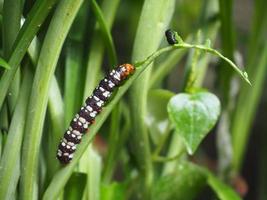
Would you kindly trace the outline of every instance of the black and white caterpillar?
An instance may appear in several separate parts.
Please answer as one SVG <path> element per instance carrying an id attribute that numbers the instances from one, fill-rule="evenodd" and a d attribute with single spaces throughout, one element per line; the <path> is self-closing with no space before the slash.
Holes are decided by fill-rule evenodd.
<path id="1" fill-rule="evenodd" d="M 72 159 L 77 146 L 81 141 L 82 137 L 87 131 L 89 126 L 94 122 L 95 118 L 101 111 L 103 107 L 110 97 L 114 89 L 122 84 L 125 79 L 135 71 L 135 67 L 130 64 L 124 64 L 117 67 L 110 72 L 104 79 L 100 81 L 98 87 L 94 90 L 92 95 L 86 99 L 85 104 L 79 111 L 72 120 L 69 127 L 65 133 L 58 147 L 57 153 L 57 157 L 59 161 L 63 164 L 68 164 Z"/>

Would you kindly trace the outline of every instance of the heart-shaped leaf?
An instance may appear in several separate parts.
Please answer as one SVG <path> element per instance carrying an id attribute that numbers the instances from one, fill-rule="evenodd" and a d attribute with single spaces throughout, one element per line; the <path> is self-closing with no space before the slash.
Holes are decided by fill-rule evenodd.
<path id="1" fill-rule="evenodd" d="M 169 116 L 172 122 L 175 126 L 176 132 L 181 135 L 184 140 L 187 150 L 189 154 L 193 154 L 203 139 L 212 128 L 215 124 L 217 120 L 220 113 L 220 102 L 218 98 L 214 95 L 208 92 L 201 91 L 192 94 L 182 93 L 178 94 L 171 98 L 168 105 L 168 110 Z"/>

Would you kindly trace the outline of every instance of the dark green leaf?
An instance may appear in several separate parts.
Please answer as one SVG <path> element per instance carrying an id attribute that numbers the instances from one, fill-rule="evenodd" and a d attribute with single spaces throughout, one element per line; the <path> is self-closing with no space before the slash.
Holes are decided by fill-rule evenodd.
<path id="1" fill-rule="evenodd" d="M 74 173 L 73 173 L 66 185 L 64 192 L 64 199 L 67 200 L 73 200 L 82 199 L 84 190 L 86 185 L 87 175 L 84 173 L 80 173 L 76 172 Z"/>
<path id="2" fill-rule="evenodd" d="M 168 105 L 168 110 L 170 118 L 176 129 L 176 132 L 182 136 L 186 145 L 189 154 L 193 154 L 201 142 L 207 134 L 215 124 L 217 120 L 220 113 L 220 102 L 216 96 L 208 92 L 197 92 L 193 94 L 181 93 L 173 97 L 170 101 Z"/>
<path id="3" fill-rule="evenodd" d="M 155 183 L 153 188 L 152 191 L 152 198 L 150 199 L 157 200 L 187 200 L 194 199 L 201 190 L 206 184 L 206 176 L 205 171 L 195 165 L 189 163 L 179 164 L 176 171 L 161 178 Z"/>

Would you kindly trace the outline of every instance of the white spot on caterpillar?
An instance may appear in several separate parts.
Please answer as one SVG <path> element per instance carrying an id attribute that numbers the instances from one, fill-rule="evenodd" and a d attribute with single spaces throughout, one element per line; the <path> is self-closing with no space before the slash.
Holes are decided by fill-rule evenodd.
<path id="1" fill-rule="evenodd" d="M 73 130 L 73 133 L 78 136 L 82 134 L 77 130 Z"/>
<path id="2" fill-rule="evenodd" d="M 86 107 L 86 110 L 90 112 L 93 111 L 92 106 L 91 108 L 88 104 Z"/>
<path id="3" fill-rule="evenodd" d="M 97 101 L 100 101 L 100 99 L 94 95 L 93 94 L 93 98 Z"/>
<path id="4" fill-rule="evenodd" d="M 90 116 L 94 118 L 96 116 L 96 112 L 94 111 L 90 113 Z"/>
<path id="5" fill-rule="evenodd" d="M 110 88 L 113 88 L 115 85 L 110 79 L 108 82 Z"/>
<path id="6" fill-rule="evenodd" d="M 83 117 L 79 117 L 79 121 L 84 124 L 85 122 L 86 124 L 86 121 Z"/>
<path id="7" fill-rule="evenodd" d="M 104 93 L 103 91 L 103 96 L 108 97 L 109 97 L 111 93 L 107 91 L 105 91 Z"/>
<path id="8" fill-rule="evenodd" d="M 83 128 L 86 129 L 88 128 L 88 124 L 87 123 L 83 125 Z"/>
<path id="9" fill-rule="evenodd" d="M 105 92 L 106 90 L 104 88 L 100 87 L 99 88 L 101 92 Z"/>

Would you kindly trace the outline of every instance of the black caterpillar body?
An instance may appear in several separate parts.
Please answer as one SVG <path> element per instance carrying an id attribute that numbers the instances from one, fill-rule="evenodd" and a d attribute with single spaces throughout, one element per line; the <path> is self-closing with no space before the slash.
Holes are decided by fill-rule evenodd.
<path id="1" fill-rule="evenodd" d="M 68 129 L 65 133 L 58 147 L 57 153 L 57 157 L 59 161 L 63 164 L 68 164 L 72 159 L 77 146 L 81 142 L 82 136 L 87 132 L 88 128 L 94 121 L 96 116 L 100 113 L 102 108 L 108 100 L 112 93 L 115 88 L 120 86 L 127 77 L 135 71 L 135 67 L 130 64 L 123 64 L 114 69 L 102 80 L 100 82 L 97 88 L 93 92 L 91 96 L 87 98 L 85 104 L 75 116 L 72 120 Z"/>
<path id="2" fill-rule="evenodd" d="M 170 29 L 169 29 L 165 31 L 165 35 L 168 43 L 171 45 L 178 44 L 178 42 L 175 35 L 175 31 L 174 31 Z"/>

